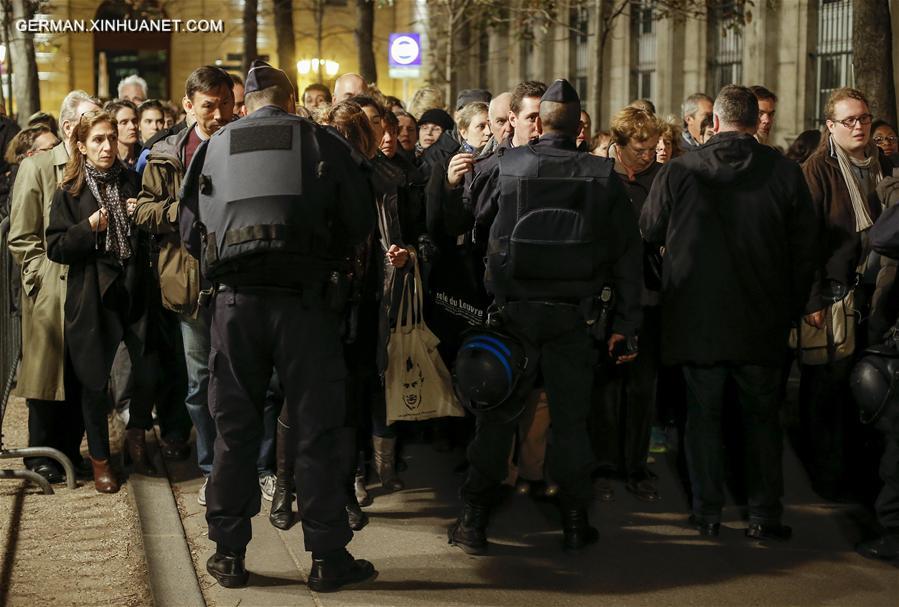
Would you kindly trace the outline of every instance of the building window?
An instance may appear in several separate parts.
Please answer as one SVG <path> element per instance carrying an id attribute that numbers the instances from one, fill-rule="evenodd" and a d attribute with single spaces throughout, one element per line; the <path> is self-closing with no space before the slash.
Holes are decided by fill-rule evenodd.
<path id="1" fill-rule="evenodd" d="M 816 78 L 816 88 L 815 125 L 824 123 L 824 109 L 828 98 L 832 91 L 842 87 L 854 86 L 854 75 L 852 61 L 852 0 L 819 0 L 818 13 L 818 30 L 816 54 L 817 73 Z"/>
<path id="2" fill-rule="evenodd" d="M 655 91 L 654 85 L 656 69 L 656 42 L 655 23 L 653 11 L 654 0 L 640 0 L 631 10 L 632 77 L 631 82 L 631 99 L 651 99 Z"/>
<path id="3" fill-rule="evenodd" d="M 728 84 L 740 83 L 742 79 L 742 66 L 743 42 L 742 27 L 738 11 L 744 10 L 741 1 L 723 3 L 709 9 L 708 30 L 708 54 L 709 58 L 708 93 L 714 97 L 721 88 Z"/>
<path id="4" fill-rule="evenodd" d="M 570 72 L 571 76 L 570 80 L 577 91 L 581 100 L 582 106 L 586 106 L 588 97 L 588 47 L 589 25 L 589 12 L 586 6 L 578 5 L 569 10 L 569 25 L 572 30 L 569 39 Z"/>

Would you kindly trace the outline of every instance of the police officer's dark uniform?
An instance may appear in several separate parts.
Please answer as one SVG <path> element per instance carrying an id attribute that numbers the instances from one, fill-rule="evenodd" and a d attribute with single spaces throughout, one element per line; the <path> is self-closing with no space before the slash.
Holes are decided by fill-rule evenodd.
<path id="1" fill-rule="evenodd" d="M 528 368 L 517 390 L 518 402 L 534 384 L 538 367 L 542 373 L 551 413 L 554 451 L 549 459 L 550 474 L 559 484 L 565 549 L 577 549 L 596 541 L 599 533 L 587 523 L 587 510 L 592 494 L 590 475 L 592 456 L 587 431 L 587 421 L 596 355 L 587 323 L 587 306 L 608 282 L 614 286 L 616 297 L 612 317 L 612 333 L 634 337 L 641 321 L 642 247 L 635 214 L 611 161 L 576 151 L 577 119 L 572 119 L 566 132 L 550 130 L 528 145 L 503 151 L 476 203 L 478 223 L 490 225 L 485 284 L 501 313 L 502 330 L 517 337 L 527 349 Z M 449 530 L 449 541 L 474 555 L 485 552 L 487 518 L 504 476 L 518 420 L 484 415 L 479 417 L 476 436 L 468 450 L 470 469 L 462 490 L 464 505 L 460 518 Z M 540 101 L 563 104 L 566 111 L 579 117 L 580 103 L 576 92 L 566 80 L 556 80 Z"/>
<path id="2" fill-rule="evenodd" d="M 346 469 L 354 455 L 342 438 L 345 409 L 345 367 L 339 331 L 340 305 L 331 305 L 329 280 L 343 251 L 367 237 L 375 223 L 368 176 L 352 160 L 346 146 L 331 132 L 284 110 L 293 108 L 292 96 L 284 108 L 269 104 L 222 128 L 198 149 L 185 177 L 181 231 L 188 249 L 201 260 L 204 274 L 216 287 L 212 303 L 209 405 L 216 424 L 215 463 L 207 491 L 207 519 L 210 537 L 218 548 L 206 568 L 224 587 L 244 586 L 248 578 L 242 559 L 251 537 L 251 518 L 260 511 L 260 494 L 255 463 L 263 432 L 262 409 L 273 366 L 282 382 L 296 456 L 295 468 L 306 550 L 312 551 L 313 567 L 308 583 L 314 590 L 334 590 L 345 584 L 370 579 L 376 574 L 370 562 L 353 559 L 345 549 L 352 536 L 347 520 L 345 478 L 332 470 Z M 251 93 L 274 86 L 293 94 L 287 75 L 261 61 L 255 61 L 245 81 L 248 100 Z"/>

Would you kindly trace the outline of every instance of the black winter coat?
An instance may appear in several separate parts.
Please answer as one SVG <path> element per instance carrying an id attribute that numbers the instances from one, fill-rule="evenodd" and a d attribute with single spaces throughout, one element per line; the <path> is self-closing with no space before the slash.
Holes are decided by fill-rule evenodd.
<path id="1" fill-rule="evenodd" d="M 70 352 L 76 374 L 81 383 L 93 390 L 102 390 L 106 385 L 117 349 L 128 326 L 140 322 L 147 309 L 147 298 L 154 281 L 150 265 L 148 236 L 136 228 L 132 229 L 131 243 L 134 254 L 123 265 L 111 254 L 102 249 L 102 242 L 91 229 L 88 218 L 100 208 L 89 188 L 85 185 L 80 194 L 74 196 L 62 190 L 57 191 L 51 207 L 49 224 L 46 231 L 48 258 L 53 261 L 69 265 L 65 310 L 65 342 Z M 121 192 L 127 198 L 135 197 L 140 190 L 140 178 L 135 172 L 122 170 Z"/>
<path id="2" fill-rule="evenodd" d="M 721 133 L 699 149 L 666 163 L 657 177 L 643 209 L 640 223 L 645 241 L 665 247 L 662 288 L 662 355 L 664 364 L 715 364 L 727 362 L 764 365 L 781 365 L 792 320 L 801 316 L 808 298 L 816 266 L 820 234 L 808 188 L 798 165 L 744 133 Z"/>

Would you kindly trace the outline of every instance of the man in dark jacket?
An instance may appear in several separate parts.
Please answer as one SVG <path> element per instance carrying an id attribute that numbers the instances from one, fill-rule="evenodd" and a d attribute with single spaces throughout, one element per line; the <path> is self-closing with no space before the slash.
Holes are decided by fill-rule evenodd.
<path id="1" fill-rule="evenodd" d="M 758 539 L 789 539 L 791 528 L 782 525 L 782 440 L 778 414 L 780 373 L 791 320 L 801 315 L 810 290 L 819 238 L 811 199 L 799 167 L 753 139 L 758 123 L 758 103 L 750 88 L 727 85 L 714 103 L 715 137 L 702 148 L 666 164 L 657 177 L 640 217 L 644 240 L 665 247 L 662 292 L 662 362 L 682 365 L 688 389 L 687 455 L 694 498 L 691 521 L 703 535 L 717 535 L 724 501 L 724 464 L 721 421 L 725 384 L 733 377 L 742 409 L 750 524 L 745 535 Z"/>

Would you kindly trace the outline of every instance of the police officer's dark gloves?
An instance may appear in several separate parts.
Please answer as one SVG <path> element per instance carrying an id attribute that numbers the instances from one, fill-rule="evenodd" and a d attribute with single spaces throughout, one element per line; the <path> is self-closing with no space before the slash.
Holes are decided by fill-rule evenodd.
<path id="1" fill-rule="evenodd" d="M 345 548 L 336 551 L 325 553 L 313 553 L 313 561 L 307 584 L 310 589 L 317 592 L 332 592 L 349 585 L 362 583 L 373 580 L 377 577 L 378 573 L 370 562 L 362 559 L 355 559 Z"/>
<path id="2" fill-rule="evenodd" d="M 207 572 L 218 581 L 221 586 L 228 588 L 240 588 L 246 586 L 249 576 L 244 564 L 245 550 L 237 551 L 218 546 L 216 553 L 209 558 L 206 565 Z"/>

